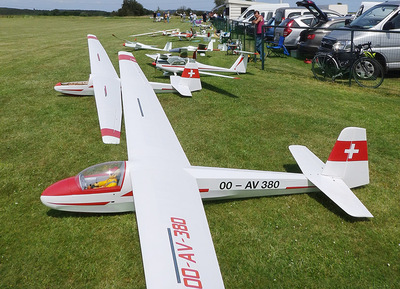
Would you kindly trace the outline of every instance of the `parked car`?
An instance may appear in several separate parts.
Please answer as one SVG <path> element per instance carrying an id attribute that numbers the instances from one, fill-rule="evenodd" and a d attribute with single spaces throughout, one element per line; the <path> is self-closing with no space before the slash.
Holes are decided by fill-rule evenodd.
<path id="1" fill-rule="evenodd" d="M 284 44 L 288 49 L 293 49 L 297 48 L 300 37 L 300 33 L 305 29 L 309 27 L 314 27 L 320 25 L 329 21 L 335 17 L 339 17 L 337 12 L 325 11 L 317 7 L 313 1 L 306 0 L 295 3 L 303 9 L 307 9 L 308 13 L 303 13 L 303 15 L 291 18 L 287 18 L 282 22 L 279 25 L 275 30 L 274 41 L 278 42 L 281 36 L 285 37 Z M 278 15 L 277 15 L 275 20 L 275 24 L 277 20 Z"/>
<path id="2" fill-rule="evenodd" d="M 288 18 L 292 18 L 297 16 L 308 15 L 312 15 L 312 13 L 305 7 L 284 7 L 276 9 L 275 16 L 275 25 L 277 26 L 283 21 Z M 344 16 L 339 13 L 335 11 L 328 9 L 322 9 L 322 11 L 326 13 L 329 17 L 337 17 Z"/>
<path id="3" fill-rule="evenodd" d="M 312 26 L 316 22 L 316 18 L 311 15 L 306 15 L 300 16 L 285 19 L 284 21 L 280 23 L 278 27 L 275 28 L 274 41 L 278 43 L 281 36 L 285 37 L 284 44 L 287 49 L 292 49 L 296 48 L 300 38 L 300 33 L 305 29 Z"/>
<path id="4" fill-rule="evenodd" d="M 264 37 L 266 41 L 272 41 L 274 39 L 275 27 L 275 17 L 272 17 L 264 24 L 266 28 L 265 27 L 265 32 Z"/>
<path id="5" fill-rule="evenodd" d="M 347 22 L 349 18 L 347 17 L 336 17 L 338 18 L 333 18 L 326 22 L 321 22 L 311 28 L 303 30 L 300 34 L 300 39 L 298 45 L 298 50 L 300 54 L 306 57 L 313 57 L 316 52 L 318 51 L 322 38 L 333 30 L 330 29 L 338 29 L 344 27 Z"/>
<path id="6" fill-rule="evenodd" d="M 386 1 L 371 8 L 358 17 L 346 27 L 342 29 L 333 31 L 323 37 L 319 51 L 350 52 L 353 45 L 357 45 L 371 42 L 372 51 L 376 52 L 375 57 L 382 65 L 387 70 L 391 70 L 400 69 L 400 34 L 391 32 L 400 32 L 400 1 Z M 354 36 L 352 40 L 352 29 Z"/>

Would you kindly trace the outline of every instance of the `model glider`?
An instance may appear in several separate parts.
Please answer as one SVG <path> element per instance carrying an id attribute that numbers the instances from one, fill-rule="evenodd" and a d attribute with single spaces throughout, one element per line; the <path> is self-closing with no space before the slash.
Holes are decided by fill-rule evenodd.
<path id="1" fill-rule="evenodd" d="M 171 35 L 173 33 L 178 33 L 181 31 L 178 29 L 169 29 L 167 30 L 162 30 L 150 32 L 138 34 L 132 35 L 130 35 L 130 37 L 147 36 L 155 36 L 162 35 L 166 36 L 167 35 Z"/>
<path id="2" fill-rule="evenodd" d="M 163 51 L 167 51 L 167 52 L 172 48 L 172 44 L 171 42 L 167 42 L 164 47 L 163 49 L 155 47 L 157 46 L 151 45 L 147 45 L 139 42 L 133 41 L 135 42 L 129 41 L 124 41 L 126 42 L 122 45 L 129 48 L 133 48 L 135 50 L 148 50 Z"/>
<path id="3" fill-rule="evenodd" d="M 210 33 L 204 34 L 200 34 L 193 30 L 193 29 L 189 30 L 191 31 L 181 32 L 172 33 L 168 36 L 173 37 L 177 37 L 181 40 L 185 39 L 186 40 L 190 40 L 194 38 L 201 38 L 210 40 L 212 36 L 211 35 Z"/>
<path id="4" fill-rule="evenodd" d="M 355 217 L 372 217 L 372 215 L 352 192 L 349 187 L 369 184 L 369 177 L 366 132 L 363 128 L 346 128 L 341 133 L 326 164 L 324 164 L 304 146 L 291 146 L 290 150 L 305 174 L 242 170 L 191 166 L 155 94 L 132 54 L 127 52 L 119 52 L 120 73 L 128 155 L 128 161 L 116 161 L 97 165 L 84 170 L 75 177 L 69 178 L 52 185 L 42 193 L 41 201 L 52 209 L 77 212 L 122 212 L 136 210 L 136 214 L 147 288 L 151 289 L 168 288 L 224 288 L 224 286 L 201 199 L 218 199 L 243 198 L 308 192 L 321 190 L 348 214 Z M 108 91 L 108 81 L 102 78 L 103 82 L 97 82 L 94 77 L 94 86 Z M 117 111 L 121 111 L 121 102 L 110 103 Z"/>
<path id="5" fill-rule="evenodd" d="M 225 75 L 218 73 L 236 73 L 234 74 L 246 73 L 248 60 L 248 55 L 241 54 L 230 68 L 226 68 L 204 64 L 196 61 L 200 74 L 215 76 L 230 78 L 238 78 Z M 173 56 L 166 54 L 154 54 L 156 55 L 147 54 L 145 55 L 149 57 L 154 60 L 153 65 L 158 69 L 164 71 L 164 74 L 167 75 L 181 73 L 189 59 L 177 56 Z"/>
<path id="6" fill-rule="evenodd" d="M 106 75 L 110 77 L 118 77 L 118 76 L 106 52 L 100 42 L 95 35 L 88 35 L 88 43 L 91 68 L 91 74 L 88 81 L 62 82 L 57 83 L 54 87 L 55 90 L 63 94 L 81 96 L 89 96 L 94 95 L 93 79 L 93 75 L 97 74 Z M 189 61 L 185 67 L 185 69 L 181 76 L 170 75 L 170 83 L 150 82 L 151 86 L 156 93 L 173 93 L 177 92 L 183 96 L 192 96 L 191 92 L 201 90 L 202 87 L 196 63 Z M 99 65 L 92 66 L 93 63 L 98 63 Z"/>
<path id="7" fill-rule="evenodd" d="M 195 52 L 203 53 L 213 51 L 217 51 L 215 50 L 214 50 L 213 45 L 215 41 L 215 39 L 213 39 L 207 44 L 200 44 L 197 46 L 190 46 L 192 45 L 182 47 L 174 48 L 170 47 L 172 48 L 168 51 L 171 52 L 175 52 L 179 53 L 186 52 L 192 52 L 197 51 Z"/>

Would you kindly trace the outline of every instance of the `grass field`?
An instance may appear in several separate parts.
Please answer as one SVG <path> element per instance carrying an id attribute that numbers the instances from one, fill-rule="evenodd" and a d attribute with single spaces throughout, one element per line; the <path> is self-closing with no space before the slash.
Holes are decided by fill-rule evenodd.
<path id="1" fill-rule="evenodd" d="M 399 288 L 400 284 L 400 152 L 399 147 L 400 125 L 400 82 L 396 74 L 390 75 L 379 89 L 374 90 L 351 86 L 317 82 L 312 76 L 310 65 L 293 58 L 268 58 L 263 72 L 260 62 L 249 63 L 248 73 L 237 80 L 209 77 L 203 77 L 203 89 L 191 98 L 182 98 L 175 94 L 162 94 L 159 98 L 191 163 L 197 165 L 295 172 L 300 172 L 287 147 L 291 144 L 306 145 L 325 162 L 341 129 L 347 126 L 366 127 L 368 137 L 371 183 L 354 191 L 375 217 L 369 220 L 357 220 L 349 217 L 320 193 L 233 201 L 205 203 L 205 209 L 226 288 Z M 101 143 L 94 97 L 64 97 L 55 92 L 52 87 L 59 81 L 86 80 L 90 72 L 86 37 L 88 33 L 97 35 L 117 69 L 117 51 L 125 49 L 112 33 L 126 39 L 130 34 L 177 27 L 185 30 L 189 25 L 173 18 L 171 24 L 153 23 L 145 18 L 14 17 L 0 19 L 0 102 L 0 177 L 0 288 L 145 288 L 145 284 L 135 214 L 95 215 L 71 214 L 49 210 L 38 199 L 45 188 L 58 180 L 71 176 L 96 163 L 127 159 L 125 142 L 118 146 L 108 146 Z M 151 67 L 144 50 L 133 52 L 149 80 L 167 82 L 160 72 Z M 200 61 L 228 67 L 235 61 L 236 56 L 228 56 L 223 52 L 214 52 Z M 140 37 L 137 41 L 164 46 L 167 37 Z M 187 45 L 186 40 L 173 45 Z"/>

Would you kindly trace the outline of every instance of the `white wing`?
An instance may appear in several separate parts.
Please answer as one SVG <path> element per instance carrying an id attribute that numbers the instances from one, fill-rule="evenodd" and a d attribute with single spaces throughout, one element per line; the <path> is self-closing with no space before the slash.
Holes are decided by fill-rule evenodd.
<path id="1" fill-rule="evenodd" d="M 124 111 L 129 163 L 137 217 L 147 288 L 224 288 L 220 271 L 196 181 L 186 170 L 190 165 L 182 148 L 156 96 L 132 54 L 120 51 L 119 56 L 122 92 L 124 105 Z"/>
<path id="2" fill-rule="evenodd" d="M 120 140 L 121 123 L 122 113 L 121 102 L 120 81 L 116 72 L 105 50 L 95 35 L 87 35 L 91 70 L 91 78 L 93 82 L 94 91 L 98 115 L 102 138 L 104 143 L 109 143 L 118 144 Z"/>

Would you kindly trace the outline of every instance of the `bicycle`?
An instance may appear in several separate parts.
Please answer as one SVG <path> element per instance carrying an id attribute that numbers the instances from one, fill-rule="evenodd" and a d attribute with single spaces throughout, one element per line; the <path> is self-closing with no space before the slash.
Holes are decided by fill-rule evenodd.
<path id="1" fill-rule="evenodd" d="M 380 86 L 384 79 L 384 70 L 382 66 L 375 58 L 375 52 L 372 51 L 371 46 L 371 42 L 368 43 L 357 45 L 353 53 L 338 53 L 334 52 L 324 53 L 322 52 L 315 55 L 312 61 L 312 71 L 315 78 L 321 81 L 331 80 L 333 83 L 337 79 L 342 78 L 348 75 L 354 79 L 359 86 L 363 87 L 376 88 Z"/>

